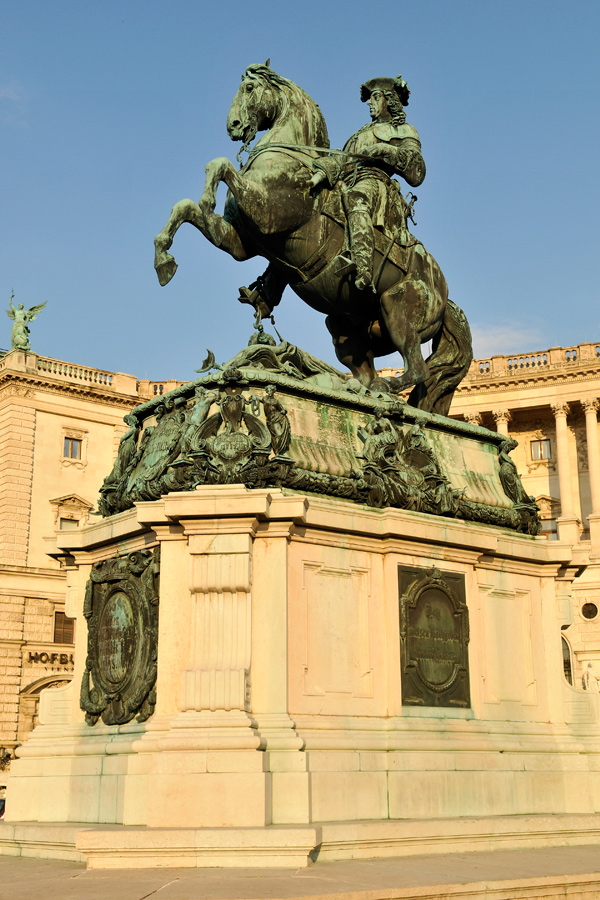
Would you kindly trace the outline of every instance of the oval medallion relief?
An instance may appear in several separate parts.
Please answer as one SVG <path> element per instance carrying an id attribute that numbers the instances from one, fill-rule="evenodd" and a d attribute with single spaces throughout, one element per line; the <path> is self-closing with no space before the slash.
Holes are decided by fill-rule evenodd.
<path id="1" fill-rule="evenodd" d="M 110 596 L 104 607 L 98 629 L 98 663 L 101 674 L 111 684 L 117 685 L 124 680 L 135 658 L 135 636 L 134 615 L 130 599 L 124 592 L 118 591 Z"/>

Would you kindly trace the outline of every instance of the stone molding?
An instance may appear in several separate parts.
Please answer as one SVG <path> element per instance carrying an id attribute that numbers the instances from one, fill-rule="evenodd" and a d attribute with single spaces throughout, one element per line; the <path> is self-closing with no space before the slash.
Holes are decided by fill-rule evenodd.
<path id="1" fill-rule="evenodd" d="M 139 402 L 137 395 L 126 395 L 102 390 L 100 385 L 91 384 L 79 385 L 74 383 L 44 380 L 39 376 L 33 374 L 18 374 L 10 370 L 0 371 L 0 399 L 14 394 L 26 398 L 33 398 L 36 392 L 53 394 L 60 393 L 67 394 L 85 400 L 95 402 L 105 402 L 109 405 L 131 409 Z"/>

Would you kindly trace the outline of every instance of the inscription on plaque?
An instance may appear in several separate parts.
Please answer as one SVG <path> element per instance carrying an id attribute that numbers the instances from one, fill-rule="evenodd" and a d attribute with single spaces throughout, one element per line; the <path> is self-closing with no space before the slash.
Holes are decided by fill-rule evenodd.
<path id="1" fill-rule="evenodd" d="M 442 573 L 436 569 L 428 570 L 399 566 L 401 664 L 402 670 L 402 704 L 441 707 L 470 707 L 468 656 L 469 626 L 464 586 L 464 576 L 453 573 Z"/>
<path id="2" fill-rule="evenodd" d="M 156 699 L 158 619 L 158 582 L 159 566 L 158 551 L 143 550 L 93 564 L 87 587 L 83 613 L 88 622 L 88 654 L 81 686 L 81 708 L 85 710 L 87 724 L 94 725 L 100 717 L 106 725 L 125 724 L 137 716 L 138 721 L 144 721 L 152 714 Z"/>
<path id="3" fill-rule="evenodd" d="M 126 594 L 120 590 L 110 596 L 103 609 L 98 630 L 98 661 L 100 670 L 107 680 L 114 684 L 119 684 L 123 679 L 134 659 L 135 647 L 134 643 L 135 635 L 132 606 Z"/>

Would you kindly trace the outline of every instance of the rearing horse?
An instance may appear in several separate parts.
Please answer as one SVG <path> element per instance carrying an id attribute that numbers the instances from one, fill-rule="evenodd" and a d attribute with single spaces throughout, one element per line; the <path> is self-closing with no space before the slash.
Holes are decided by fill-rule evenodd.
<path id="1" fill-rule="evenodd" d="M 409 403 L 426 410 L 446 415 L 455 389 L 466 373 L 472 359 L 470 330 L 462 310 L 448 299 L 446 280 L 431 254 L 412 235 L 407 247 L 390 247 L 387 238 L 375 230 L 375 293 L 355 289 L 352 277 L 337 270 L 334 260 L 344 246 L 344 226 L 340 185 L 313 195 L 310 189 L 313 160 L 329 150 L 326 125 L 318 105 L 297 85 L 273 72 L 266 64 L 247 67 L 228 115 L 227 130 L 232 140 L 243 141 L 245 149 L 259 131 L 267 131 L 250 153 L 248 161 L 238 172 L 227 158 L 216 158 L 206 165 L 206 182 L 200 201 L 182 200 L 173 207 L 168 223 L 155 240 L 155 266 L 161 286 L 169 283 L 177 268 L 174 258 L 167 252 L 180 225 L 187 221 L 200 230 L 213 244 L 241 261 L 259 255 L 270 261 L 262 291 L 268 308 L 276 304 L 286 283 L 310 306 L 326 315 L 338 359 L 367 387 L 396 392 L 412 387 Z M 389 354 L 397 349 L 404 359 L 404 371 L 400 378 L 377 379 L 373 358 Z M 217 187 L 222 180 L 229 188 L 223 216 L 215 213 Z M 433 341 L 433 352 L 426 362 L 421 354 L 421 343 Z"/>

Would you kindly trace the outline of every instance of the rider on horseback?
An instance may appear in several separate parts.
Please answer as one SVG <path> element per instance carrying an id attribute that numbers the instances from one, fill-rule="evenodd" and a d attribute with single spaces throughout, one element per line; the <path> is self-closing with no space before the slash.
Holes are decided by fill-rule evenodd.
<path id="1" fill-rule="evenodd" d="M 344 185 L 342 197 L 348 225 L 349 239 L 352 262 L 343 256 L 338 257 L 338 268 L 343 269 L 353 264 L 356 270 L 355 285 L 358 290 L 372 287 L 374 244 L 373 227 L 389 234 L 392 240 L 397 230 L 405 230 L 407 209 L 404 199 L 390 178 L 395 174 L 400 175 L 413 188 L 423 183 L 426 171 L 418 134 L 415 128 L 406 123 L 404 108 L 408 103 L 410 91 L 402 76 L 374 78 L 361 85 L 361 100 L 368 103 L 372 121 L 353 134 L 345 144 L 342 154 L 336 153 L 313 162 L 314 175 L 310 183 L 313 188 L 324 182 L 331 189 L 341 179 Z"/>

